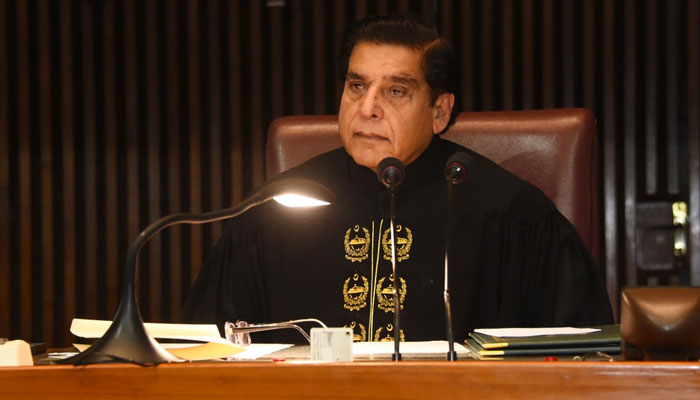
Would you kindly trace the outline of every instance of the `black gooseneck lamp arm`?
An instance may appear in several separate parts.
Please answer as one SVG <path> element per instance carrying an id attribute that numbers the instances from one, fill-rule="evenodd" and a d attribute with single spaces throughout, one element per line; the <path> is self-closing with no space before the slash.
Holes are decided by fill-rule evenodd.
<path id="1" fill-rule="evenodd" d="M 126 258 L 121 299 L 117 312 L 110 327 L 104 335 L 86 350 L 73 357 L 63 360 L 67 364 L 81 365 L 99 363 L 128 362 L 143 365 L 156 365 L 162 363 L 183 361 L 168 352 L 146 331 L 136 299 L 135 278 L 139 252 L 147 241 L 156 234 L 167 227 L 178 224 L 201 224 L 235 217 L 281 194 L 292 193 L 323 201 L 330 203 L 334 198 L 333 193 L 323 185 L 303 179 L 289 178 L 274 181 L 262 187 L 237 206 L 201 214 L 174 214 L 161 218 L 143 230 L 129 247 Z"/>

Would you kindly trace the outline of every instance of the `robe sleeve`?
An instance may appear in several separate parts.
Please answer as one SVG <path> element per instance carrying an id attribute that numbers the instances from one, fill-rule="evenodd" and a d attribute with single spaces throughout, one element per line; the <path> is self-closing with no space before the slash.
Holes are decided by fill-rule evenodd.
<path id="1" fill-rule="evenodd" d="M 578 326 L 612 324 L 613 320 L 611 309 L 603 278 L 602 270 L 593 259 L 584 243 L 568 220 L 558 212 L 554 206 L 550 205 L 525 212 L 521 209 L 503 219 L 501 226 L 501 240 L 503 252 L 500 268 L 502 280 L 499 315 L 504 319 L 499 324 L 514 326 Z M 527 205 L 527 200 L 520 203 Z"/>
<path id="2" fill-rule="evenodd" d="M 264 255 L 260 242 L 261 212 L 264 206 L 249 212 L 230 221 L 221 237 L 209 255 L 189 293 L 183 309 L 182 322 L 199 323 L 216 323 L 223 332 L 224 322 L 242 320 L 254 322 L 265 319 L 265 302 L 264 297 L 265 289 L 263 273 Z"/>

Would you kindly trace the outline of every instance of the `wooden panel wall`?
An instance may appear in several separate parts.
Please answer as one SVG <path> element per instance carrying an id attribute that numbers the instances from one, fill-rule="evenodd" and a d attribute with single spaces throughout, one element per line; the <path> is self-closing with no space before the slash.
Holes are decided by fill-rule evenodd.
<path id="1" fill-rule="evenodd" d="M 636 203 L 643 200 L 690 200 L 692 284 L 700 284 L 700 216 L 698 62 L 700 11 L 696 0 L 463 0 L 326 1 L 320 0 L 146 0 L 0 0 L 0 335 L 60 345 L 70 342 L 69 323 L 73 317 L 111 318 L 115 312 L 126 247 L 141 229 L 162 215 L 175 212 L 212 210 L 239 201 L 263 179 L 265 128 L 274 117 L 289 114 L 335 113 L 341 88 L 335 73 L 335 50 L 343 30 L 352 20 L 370 14 L 410 10 L 434 21 L 462 55 L 463 90 L 459 97 L 463 110 L 524 109 L 577 106 L 592 109 L 598 118 L 601 141 L 605 277 L 616 308 L 619 287 L 633 281 Z M 221 229 L 221 224 L 199 228 L 171 228 L 151 242 L 142 256 L 139 278 L 140 300 L 145 320 L 176 321 L 188 287 Z"/>

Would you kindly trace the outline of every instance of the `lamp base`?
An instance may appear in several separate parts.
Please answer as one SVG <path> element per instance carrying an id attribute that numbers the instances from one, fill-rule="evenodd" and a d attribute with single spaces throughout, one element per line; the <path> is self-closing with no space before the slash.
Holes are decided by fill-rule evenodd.
<path id="1" fill-rule="evenodd" d="M 122 302 L 111 326 L 103 336 L 86 350 L 74 356 L 61 361 L 62 364 L 85 365 L 99 363 L 135 363 L 143 366 L 156 365 L 162 363 L 185 361 L 172 355 L 153 339 L 146 331 L 135 301 L 131 295 L 122 297 Z"/>

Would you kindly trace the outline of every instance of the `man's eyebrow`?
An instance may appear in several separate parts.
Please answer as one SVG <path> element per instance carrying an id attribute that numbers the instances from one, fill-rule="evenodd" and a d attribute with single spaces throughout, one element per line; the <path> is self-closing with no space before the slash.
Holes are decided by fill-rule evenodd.
<path id="1" fill-rule="evenodd" d="M 392 82 L 407 85 L 413 87 L 417 87 L 419 84 L 419 80 L 409 75 L 390 75 L 383 78 Z M 348 71 L 346 74 L 346 80 L 352 79 L 355 80 L 360 80 L 364 81 L 367 80 L 367 76 L 354 72 Z"/>
<path id="2" fill-rule="evenodd" d="M 389 76 L 388 79 L 393 82 L 408 85 L 414 87 L 418 86 L 418 80 L 415 78 L 411 76 Z"/>
<path id="3" fill-rule="evenodd" d="M 346 80 L 350 79 L 365 80 L 366 78 L 366 77 L 360 74 L 353 72 L 349 71 L 346 75 Z"/>

